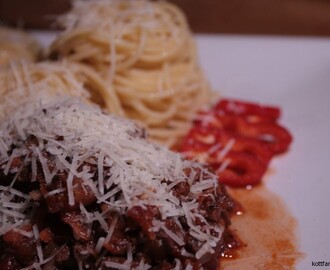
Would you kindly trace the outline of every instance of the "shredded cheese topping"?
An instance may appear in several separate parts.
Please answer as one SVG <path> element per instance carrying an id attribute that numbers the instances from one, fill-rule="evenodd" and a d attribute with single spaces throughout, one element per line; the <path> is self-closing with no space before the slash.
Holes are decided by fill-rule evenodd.
<path id="1" fill-rule="evenodd" d="M 79 100 L 71 97 L 62 97 L 46 102 L 41 100 L 34 106 L 28 104 L 20 108 L 6 121 L 0 124 L 0 134 L 2 149 L 0 153 L 0 163 L 1 169 L 7 168 L 6 174 L 20 173 L 15 169 L 10 169 L 14 157 L 25 157 L 25 164 L 29 164 L 35 178 L 36 163 L 40 164 L 45 181 L 49 186 L 56 174 L 65 172 L 67 176 L 67 186 L 50 192 L 46 196 L 51 196 L 58 193 L 67 192 L 70 205 L 78 205 L 86 223 L 97 222 L 108 232 L 107 236 L 99 241 L 96 252 L 100 252 L 102 243 L 106 243 L 110 240 L 116 221 L 115 217 L 112 224 L 107 224 L 100 212 L 88 212 L 82 203 L 75 201 L 75 179 L 81 179 L 84 187 L 93 191 L 98 203 L 107 205 L 121 215 L 134 206 L 157 206 L 161 215 L 161 220 L 154 222 L 154 231 L 162 230 L 180 246 L 184 245 L 182 237 L 168 229 L 163 222 L 168 218 L 174 218 L 185 217 L 189 227 L 189 233 L 192 237 L 201 242 L 201 248 L 195 255 L 198 260 L 207 253 L 214 253 L 213 249 L 222 236 L 223 228 L 207 222 L 199 212 L 196 200 L 205 190 L 214 189 L 218 184 L 217 177 L 198 163 L 184 159 L 177 153 L 172 152 L 164 147 L 150 143 L 144 139 L 144 131 L 132 122 L 112 115 L 106 115 L 97 107 L 84 104 Z M 30 197 L 10 188 L 0 186 L 0 217 L 2 221 L 0 231 L 0 235 L 7 231 L 10 226 L 15 226 L 28 217 L 31 204 Z M 172 188 L 182 182 L 187 182 L 190 186 L 190 193 L 185 200 L 180 200 L 172 193 Z M 13 196 L 22 196 L 22 203 L 18 205 L 10 203 Z M 44 153 L 50 154 L 56 167 L 51 169 Z M 26 139 L 33 136 L 39 143 L 26 146 Z M 194 181 L 196 170 L 200 171 L 200 181 Z M 42 251 L 38 247 L 38 256 L 42 262 Z M 90 171 L 88 164 L 95 167 L 97 171 Z M 38 234 L 37 227 L 33 231 L 36 238 Z M 196 220 L 202 221 L 203 226 L 196 224 Z M 15 151 L 8 151 L 15 144 Z M 182 253 L 189 254 L 184 249 Z M 187 173 L 188 169 L 192 174 Z"/>

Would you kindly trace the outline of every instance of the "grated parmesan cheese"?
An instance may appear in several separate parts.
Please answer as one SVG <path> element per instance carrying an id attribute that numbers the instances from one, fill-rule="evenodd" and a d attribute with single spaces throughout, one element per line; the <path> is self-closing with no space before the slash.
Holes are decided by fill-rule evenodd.
<path id="1" fill-rule="evenodd" d="M 42 248 L 40 241 L 39 232 L 38 226 L 37 225 L 33 225 L 32 229 L 34 237 L 36 241 L 37 254 L 39 259 L 39 263 L 42 264 L 44 260 Z"/>
<path id="2" fill-rule="evenodd" d="M 156 206 L 159 210 L 161 219 L 154 223 L 155 231 L 162 230 L 181 247 L 185 245 L 183 236 L 173 232 L 165 226 L 164 219 L 185 217 L 189 228 L 188 232 L 192 237 L 201 242 L 201 249 L 194 255 L 198 259 L 202 257 L 207 253 L 212 253 L 217 242 L 221 239 L 223 230 L 217 228 L 220 224 L 211 224 L 199 214 L 197 199 L 205 190 L 214 189 L 218 186 L 218 178 L 198 163 L 191 161 L 184 160 L 182 156 L 163 147 L 148 142 L 142 137 L 143 131 L 132 122 L 112 115 L 106 115 L 97 107 L 86 105 L 77 99 L 70 97 L 64 97 L 46 101 L 41 98 L 33 106 L 27 104 L 18 109 L 10 118 L 0 124 L 0 131 L 2 135 L 0 157 L 3 161 L 0 165 L 9 174 L 15 174 L 17 178 L 21 170 L 13 170 L 11 163 L 16 156 L 24 159 L 23 166 L 31 166 L 33 181 L 37 176 L 37 164 L 39 164 L 46 184 L 50 185 L 58 172 L 67 176 L 66 187 L 51 190 L 43 197 L 48 197 L 63 192 L 67 193 L 69 204 L 78 206 L 86 223 L 98 222 L 107 234 L 102 238 L 98 239 L 95 252 L 100 253 L 103 245 L 110 241 L 119 217 L 114 217 L 111 224 L 106 224 L 106 213 L 88 212 L 84 206 L 75 200 L 75 179 L 83 179 L 82 188 L 86 191 L 88 187 L 97 199 L 97 203 L 109 206 L 112 211 L 122 214 L 134 206 L 144 207 L 149 205 Z M 0 234 L 6 231 L 9 227 L 26 218 L 33 205 L 29 197 L 11 188 L 0 186 L 0 216 L 3 224 L 0 228 Z M 180 200 L 174 195 L 172 190 L 181 182 L 189 183 L 190 193 L 184 201 Z M 126 265 L 107 261 L 105 264 L 118 269 L 131 269 L 132 254 L 128 253 Z M 27 147 L 24 143 L 24 138 L 35 137 L 39 144 Z M 40 265 L 43 261 L 42 247 L 37 244 L 37 248 Z M 13 203 L 12 200 L 16 195 L 25 200 L 22 204 Z M 39 232 L 37 227 L 33 227 L 33 233 L 37 241 Z M 142 262 L 136 269 L 147 269 L 150 267 Z M 9 154 L 8 150 L 15 143 L 15 152 Z M 192 256 L 189 252 L 183 249 L 181 254 Z M 230 148 L 234 142 L 229 142 L 225 148 Z M 203 225 L 196 225 L 196 220 L 200 221 Z M 95 172 L 90 171 L 91 167 L 96 168 Z M 57 166 L 54 170 L 51 163 Z M 211 234 L 217 231 L 217 236 Z M 52 156 L 51 162 L 47 157 Z"/>

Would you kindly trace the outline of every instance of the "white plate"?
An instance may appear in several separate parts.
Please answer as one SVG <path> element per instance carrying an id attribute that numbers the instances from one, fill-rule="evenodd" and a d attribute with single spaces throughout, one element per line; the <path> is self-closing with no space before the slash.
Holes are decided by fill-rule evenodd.
<path id="1" fill-rule="evenodd" d="M 261 37 L 217 36 L 197 36 L 197 42 L 201 63 L 214 89 L 220 91 L 223 96 L 281 106 L 283 115 L 281 122 L 292 132 L 294 139 L 291 149 L 288 153 L 273 160 L 270 167 L 276 172 L 267 177 L 266 185 L 283 199 L 291 212 L 296 218 L 299 224 L 298 233 L 300 241 L 300 249 L 307 256 L 297 265 L 297 269 L 313 269 L 312 262 L 325 261 L 330 263 L 330 209 L 330 71 L 330 39 Z M 48 44 L 52 38 L 54 34 L 42 33 L 35 33 L 38 39 L 44 44 Z"/>
<path id="2" fill-rule="evenodd" d="M 312 262 L 323 261 L 330 262 L 330 134 L 330 39 L 284 38 L 247 37 L 227 36 L 198 36 L 197 39 L 201 63 L 214 89 L 220 90 L 224 97 L 232 97 L 270 104 L 279 105 L 282 109 L 282 122 L 292 133 L 295 139 L 289 152 L 281 157 L 275 158 L 271 165 L 275 173 L 267 177 L 266 185 L 273 191 L 280 195 L 298 221 L 299 227 L 300 248 L 307 256 L 297 265 L 297 269 L 313 269 Z"/>

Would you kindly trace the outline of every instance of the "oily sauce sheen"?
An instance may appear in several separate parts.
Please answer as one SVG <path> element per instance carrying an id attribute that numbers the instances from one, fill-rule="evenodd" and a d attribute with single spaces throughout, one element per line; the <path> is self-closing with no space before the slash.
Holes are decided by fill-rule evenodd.
<path id="1" fill-rule="evenodd" d="M 239 269 L 270 269 L 274 270 L 287 269 L 295 269 L 295 265 L 298 260 L 302 258 L 302 253 L 299 252 L 296 234 L 297 223 L 283 203 L 280 198 L 270 191 L 264 186 L 258 186 L 249 190 L 245 189 L 228 189 L 231 196 L 239 202 L 243 206 L 244 210 L 242 214 L 232 217 L 232 229 L 239 237 L 242 242 L 242 246 L 228 258 L 222 258 L 220 269 L 230 270 Z"/>

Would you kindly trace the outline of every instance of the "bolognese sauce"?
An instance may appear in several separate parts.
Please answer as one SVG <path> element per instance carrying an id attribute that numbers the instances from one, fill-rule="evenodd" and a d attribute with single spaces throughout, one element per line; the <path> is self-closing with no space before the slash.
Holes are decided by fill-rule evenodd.
<path id="1" fill-rule="evenodd" d="M 0 269 L 185 269 L 217 269 L 221 255 L 236 241 L 229 229 L 231 213 L 235 211 L 236 205 L 217 178 L 206 166 L 186 160 L 179 154 L 146 141 L 144 131 L 131 122 L 117 117 L 103 114 L 99 108 L 83 104 L 75 98 L 62 97 L 49 102 L 41 101 L 21 107 L 6 121 L 0 124 L 0 235 Z"/>

